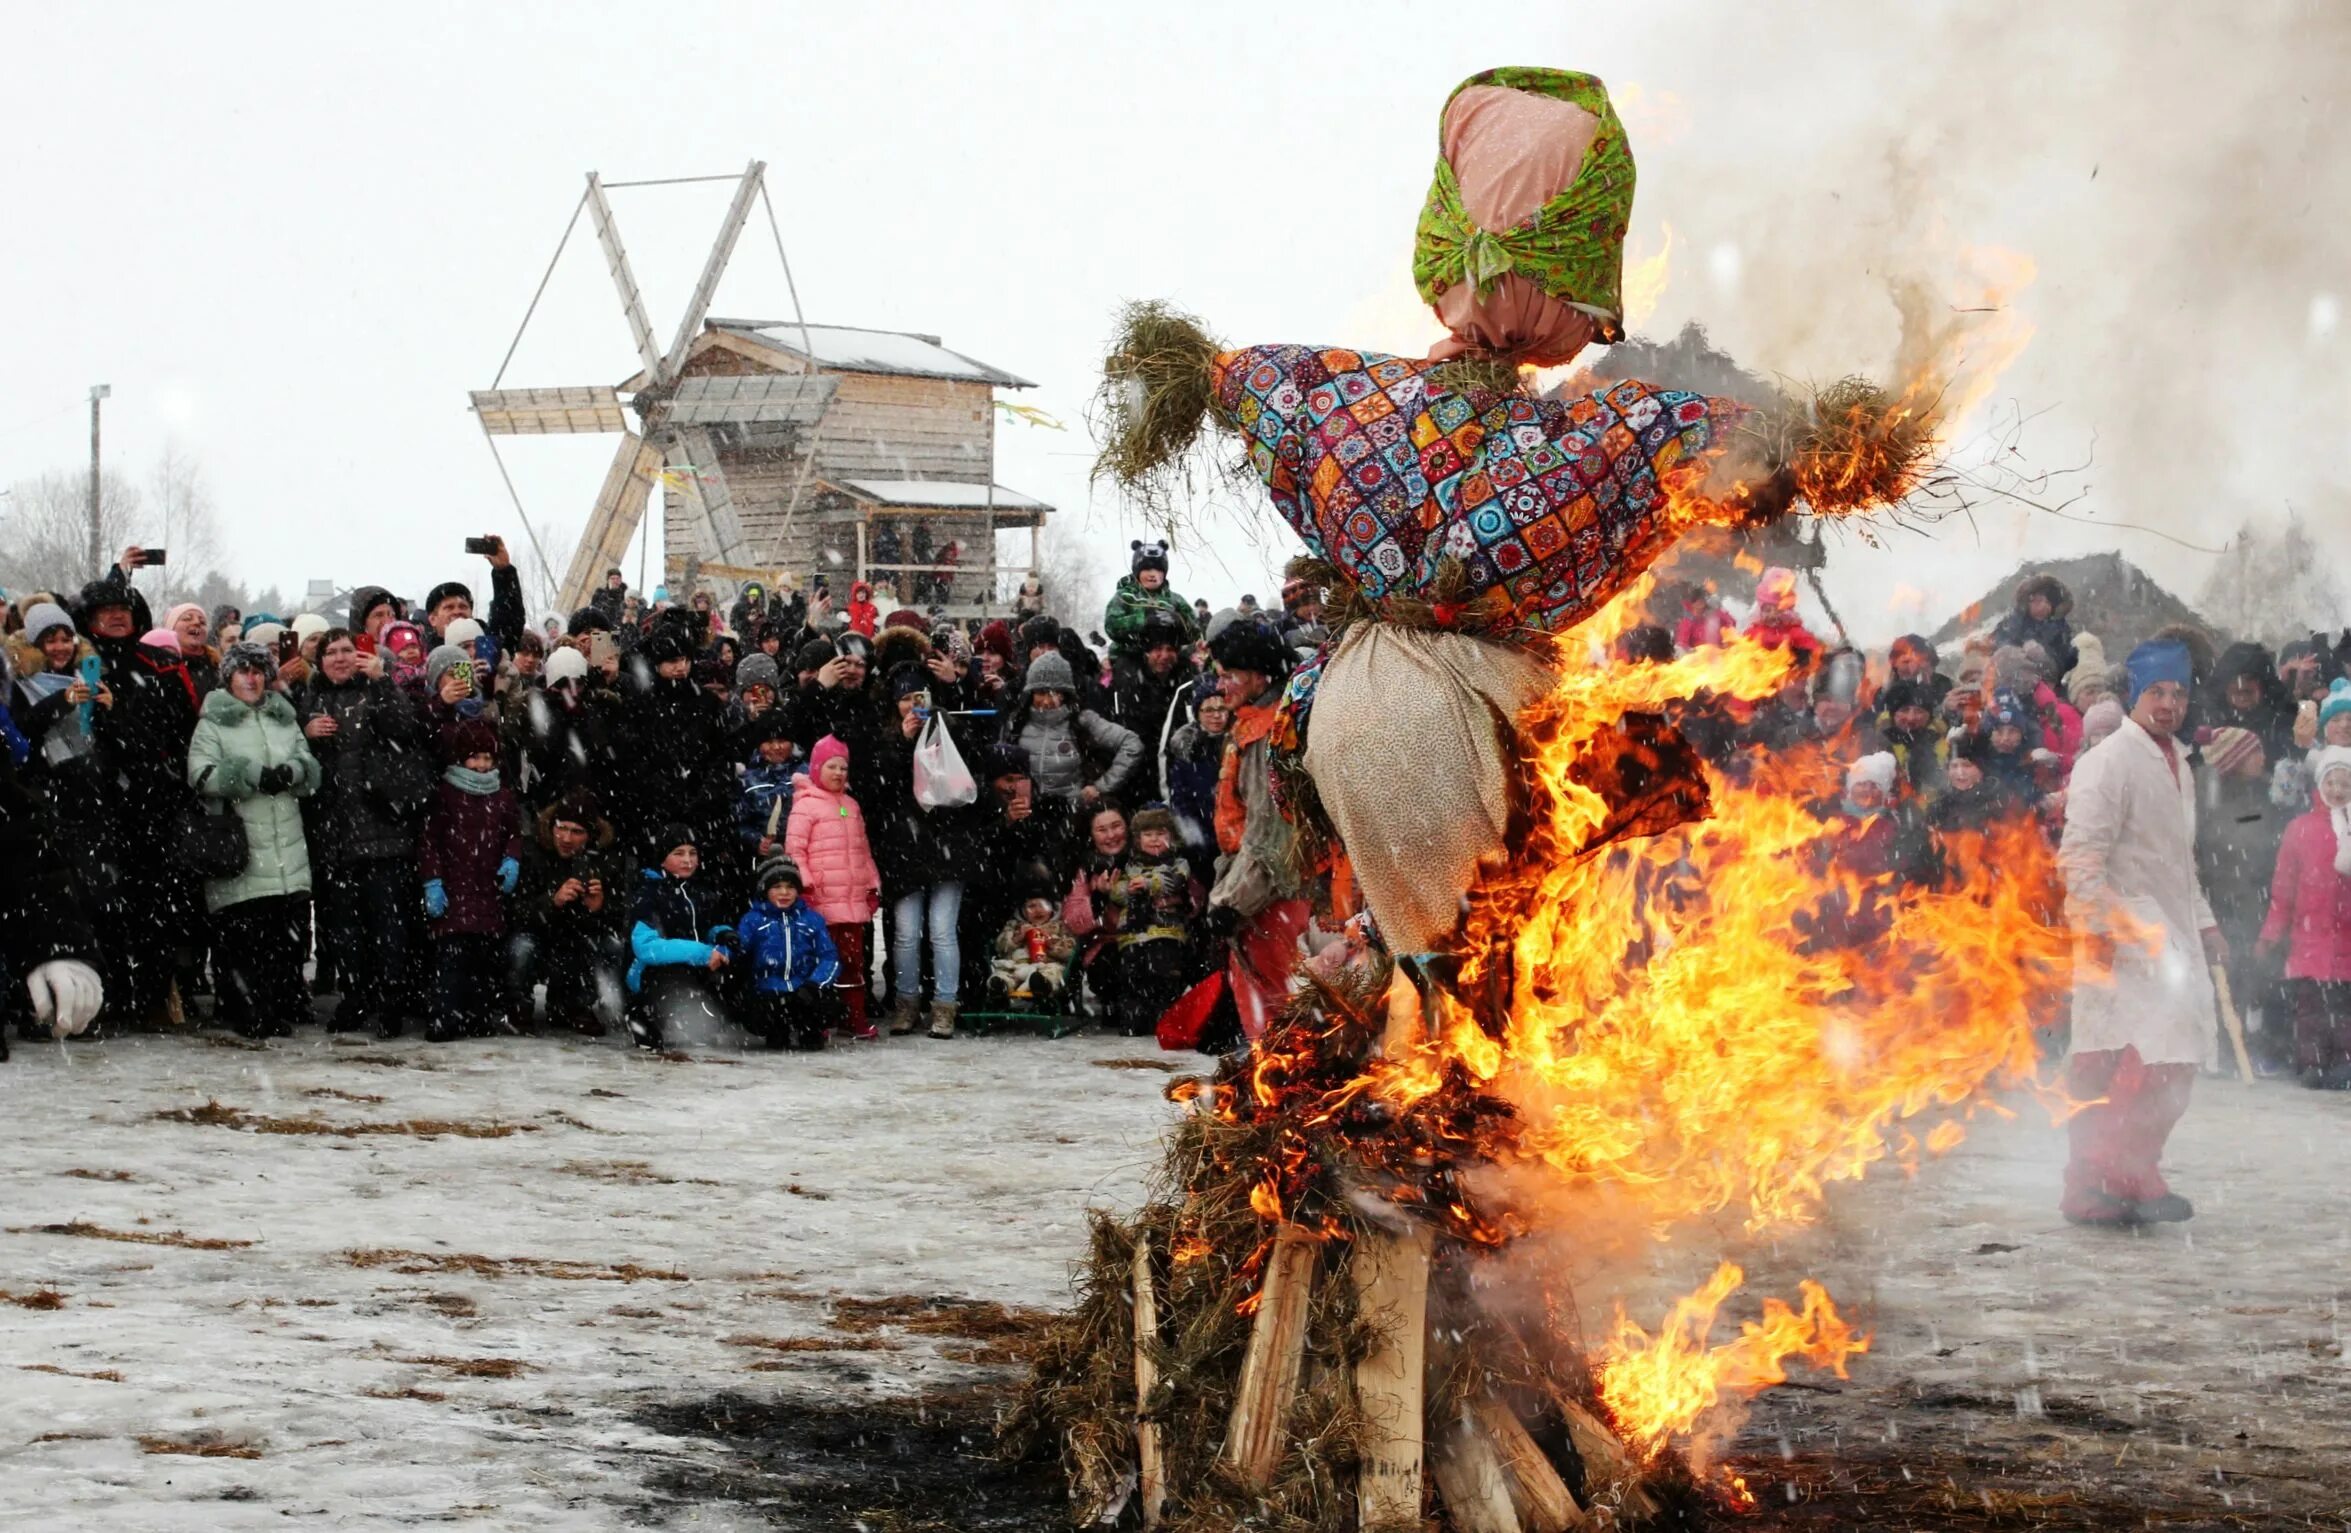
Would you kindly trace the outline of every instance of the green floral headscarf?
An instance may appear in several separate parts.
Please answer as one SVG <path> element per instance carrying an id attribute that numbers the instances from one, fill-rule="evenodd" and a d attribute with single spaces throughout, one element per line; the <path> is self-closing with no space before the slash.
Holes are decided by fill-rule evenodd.
<path id="1" fill-rule="evenodd" d="M 1457 282 L 1474 282 L 1482 294 L 1504 273 L 1516 271 L 1556 300 L 1590 312 L 1601 321 L 1604 339 L 1616 339 L 1622 320 L 1620 285 L 1623 249 L 1635 187 L 1635 168 L 1627 137 L 1600 79 L 1586 74 L 1535 67 L 1502 67 L 1471 76 L 1452 95 L 1473 86 L 1499 86 L 1561 99 L 1594 114 L 1600 127 L 1573 181 L 1527 222 L 1500 232 L 1481 229 L 1468 217 L 1454 169 L 1440 152 L 1431 192 L 1420 216 L 1412 272 L 1422 299 L 1431 303 Z"/>

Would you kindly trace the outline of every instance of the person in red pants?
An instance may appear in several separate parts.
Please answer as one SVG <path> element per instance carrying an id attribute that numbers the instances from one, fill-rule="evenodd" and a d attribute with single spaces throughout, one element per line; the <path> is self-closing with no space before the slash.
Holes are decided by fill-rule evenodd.
<path id="1" fill-rule="evenodd" d="M 2069 1123 L 2070 1154 L 2060 1211 L 2075 1224 L 2122 1226 L 2189 1219 L 2193 1205 L 2170 1189 L 2158 1167 L 2164 1145 L 2188 1104 L 2195 1071 L 2213 1060 L 2216 1020 L 2208 966 L 2226 961 L 2226 946 L 2198 879 L 2195 857 L 2195 793 L 2186 748 L 2174 737 L 2186 718 L 2191 682 L 2189 652 L 2175 641 L 2152 641 L 2135 648 L 2127 662 L 2131 711 L 2121 729 L 2078 759 L 2071 781 L 2059 865 L 2066 884 L 2066 915 L 2077 937 L 2068 1091 L 2081 1106 Z"/>

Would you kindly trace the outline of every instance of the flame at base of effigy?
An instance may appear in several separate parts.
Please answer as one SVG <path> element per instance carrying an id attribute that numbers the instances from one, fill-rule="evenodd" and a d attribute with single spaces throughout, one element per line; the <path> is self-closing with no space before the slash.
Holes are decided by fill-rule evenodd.
<path id="1" fill-rule="evenodd" d="M 1700 1220 L 1733 1219 L 1753 1235 L 1799 1227 L 1817 1216 L 1827 1186 L 1889 1161 L 1907 1171 L 1960 1141 L 1967 1115 L 2036 1073 L 2035 1026 L 2053 1019 L 2067 957 L 2050 855 L 2032 825 L 1918 845 L 1897 872 L 1871 829 L 1819 803 L 1827 757 L 1802 751 L 1733 773 L 1702 762 L 1676 726 L 1750 708 L 1785 683 L 1790 656 L 1746 641 L 1653 666 L 1602 659 L 1648 593 L 1638 585 L 1560 649 L 1557 685 L 1519 720 L 1524 818 L 1511 863 L 1472 893 L 1457 952 L 1305 979 L 1287 1012 L 1247 1056 L 1173 1090 L 1187 1104 L 1153 1199 L 1132 1221 L 1098 1220 L 1080 1309 L 1047 1350 L 1013 1436 L 1062 1457 L 1082 1522 L 1129 1503 L 1143 1526 L 1229 1528 L 1242 1516 L 1297 1529 L 1419 1526 L 1431 1507 L 1455 1530 L 1630 1524 L 1692 1497 L 1742 1505 L 1743 1485 L 1700 1486 L 1676 1449 L 1721 1410 L 1780 1380 L 1793 1359 L 1841 1373 L 1868 1341 L 1810 1281 L 1794 1306 L 1774 1297 L 1720 1344 L 1709 1333 L 1742 1279 L 1727 1260 L 1651 1334 L 1619 1310 L 1605 1334 L 1587 1332 L 1566 1283 L 1512 1253 L 1663 1238 Z"/>

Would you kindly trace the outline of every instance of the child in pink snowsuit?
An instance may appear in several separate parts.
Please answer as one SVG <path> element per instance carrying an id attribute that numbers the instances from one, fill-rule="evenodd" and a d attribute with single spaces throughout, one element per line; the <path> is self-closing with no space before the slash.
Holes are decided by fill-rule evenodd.
<path id="1" fill-rule="evenodd" d="M 800 869 L 804 879 L 803 898 L 826 923 L 840 961 L 834 984 L 841 992 L 853 1037 L 870 1041 L 879 1035 L 867 1016 L 866 936 L 877 907 L 880 882 L 861 807 L 848 792 L 849 750 L 836 736 L 825 735 L 808 754 L 808 772 L 795 779 L 793 800 L 785 838 L 785 853 Z"/>
<path id="2" fill-rule="evenodd" d="M 2276 863 L 2269 909 L 2256 949 L 2265 958 L 2283 943 L 2287 949 L 2285 971 L 2298 1075 L 2306 1087 L 2351 1090 L 2351 748 L 2330 745 L 2312 753 L 2311 765 L 2317 788 L 2316 806 L 2288 826 Z"/>

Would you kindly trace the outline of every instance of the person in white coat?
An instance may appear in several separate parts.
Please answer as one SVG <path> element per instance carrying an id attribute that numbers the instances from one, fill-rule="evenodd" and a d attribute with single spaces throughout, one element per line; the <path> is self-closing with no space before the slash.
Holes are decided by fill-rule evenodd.
<path id="1" fill-rule="evenodd" d="M 2070 1156 L 2060 1210 L 2072 1223 L 2113 1226 L 2185 1220 L 2194 1212 L 2188 1201 L 2170 1190 L 2158 1168 L 2165 1141 L 2187 1107 L 2196 1070 L 2212 1063 L 2216 1022 L 2209 966 L 2226 960 L 2226 946 L 2198 879 L 2195 855 L 2195 791 L 2185 746 L 2174 738 L 2188 710 L 2192 668 L 2186 647 L 2169 641 L 2141 644 L 2128 658 L 2130 713 L 2118 731 L 2079 758 L 2071 778 L 2059 865 L 2066 883 L 2066 916 L 2076 936 L 2068 1092 L 2086 1105 L 2069 1121 Z"/>

